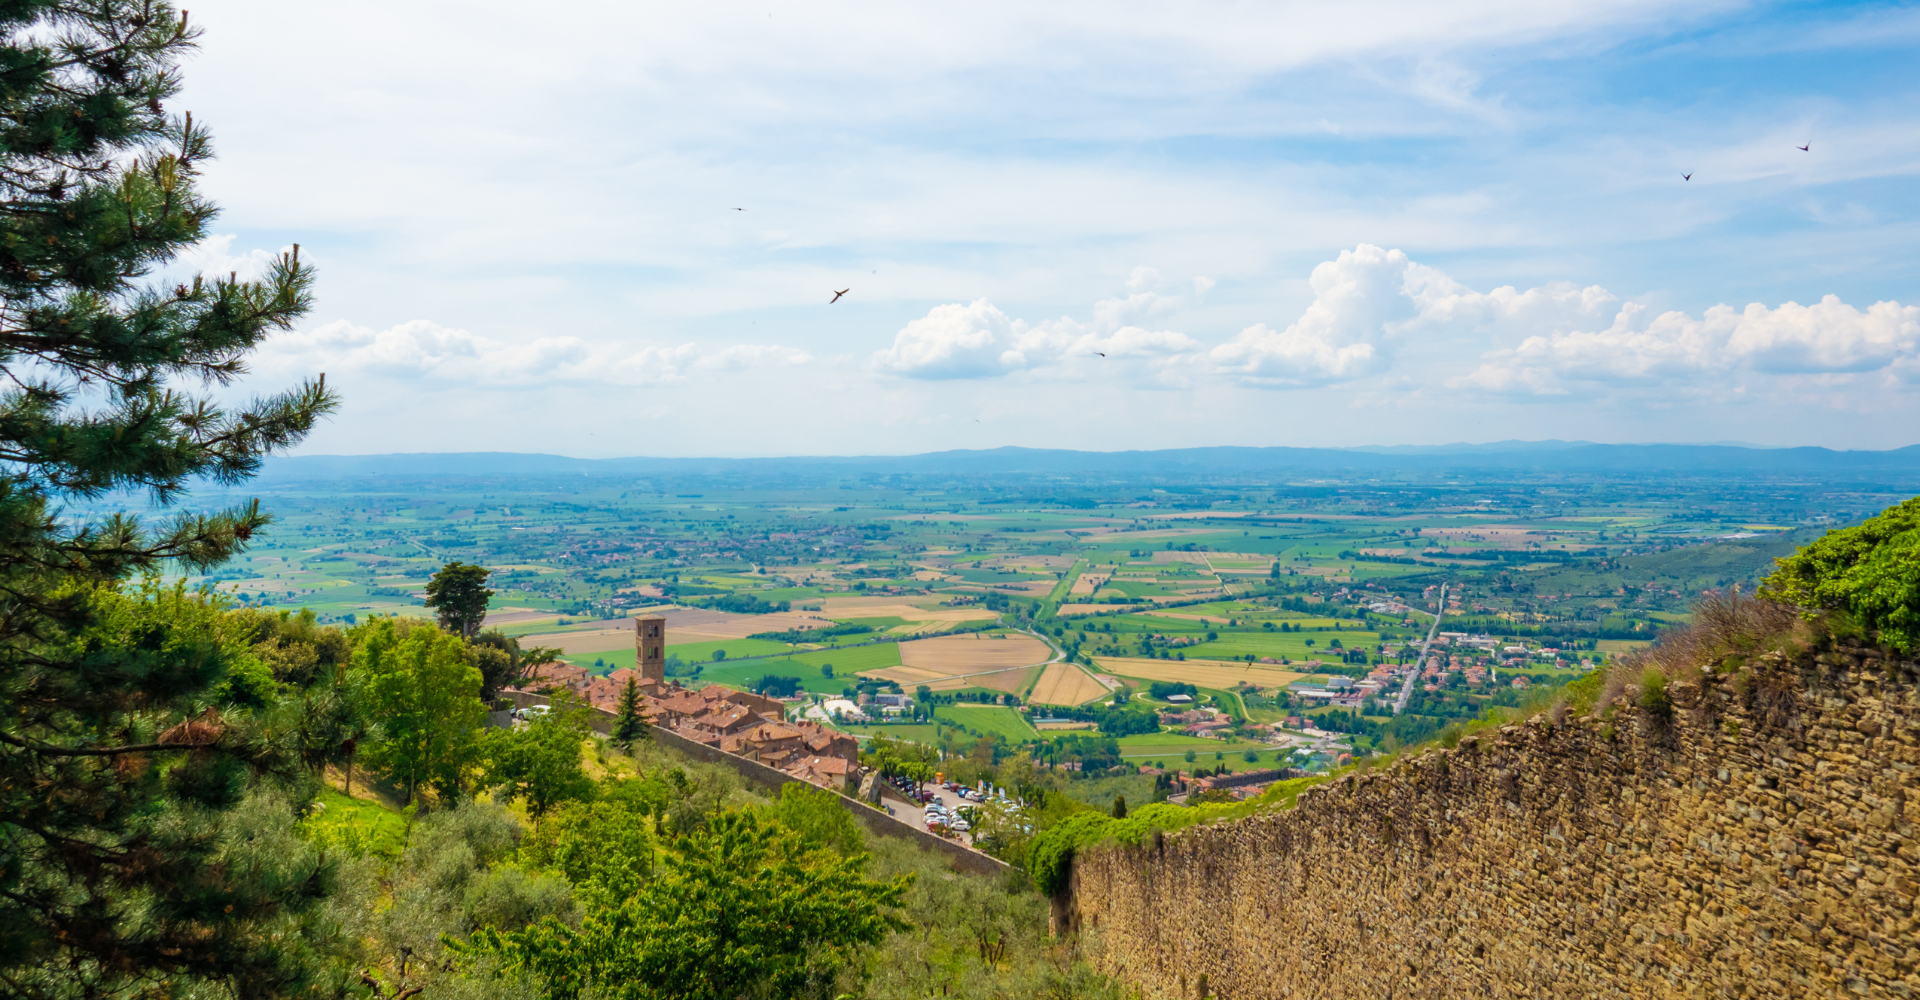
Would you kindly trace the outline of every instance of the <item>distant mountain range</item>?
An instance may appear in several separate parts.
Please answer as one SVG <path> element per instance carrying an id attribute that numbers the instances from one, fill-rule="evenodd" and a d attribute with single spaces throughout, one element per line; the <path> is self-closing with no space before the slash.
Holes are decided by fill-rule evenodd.
<path id="1" fill-rule="evenodd" d="M 1195 479 L 1437 477 L 1478 474 L 1533 476 L 1651 474 L 1690 476 L 1831 477 L 1905 482 L 1920 478 L 1920 445 L 1885 451 L 1839 451 L 1816 447 L 1766 448 L 1736 445 L 1605 444 L 1553 441 L 1351 448 L 1221 447 L 1105 452 L 1018 448 L 946 451 L 904 456 L 834 456 L 754 458 L 630 458 L 584 459 L 556 455 L 495 452 L 279 457 L 268 461 L 262 478 L 279 481 L 397 478 L 586 476 L 596 478 L 833 478 L 886 476 L 1078 476 Z"/>

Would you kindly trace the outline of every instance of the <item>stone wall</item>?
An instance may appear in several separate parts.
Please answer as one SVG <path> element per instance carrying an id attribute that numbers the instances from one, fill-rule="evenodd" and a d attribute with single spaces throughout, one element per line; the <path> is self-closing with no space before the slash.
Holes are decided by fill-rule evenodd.
<path id="1" fill-rule="evenodd" d="M 1306 793 L 1295 810 L 1166 834 L 1138 847 L 1108 844 L 1082 850 L 1055 911 L 1057 923 L 1087 934 L 1106 969 L 1150 997 L 1298 998 L 1717 997 L 1908 997 L 1920 992 L 1914 903 L 1920 805 L 1920 711 L 1916 710 L 1916 665 L 1858 649 L 1757 660 L 1750 668 L 1671 683 L 1671 713 L 1626 707 L 1607 720 L 1536 720 L 1461 740 L 1457 749 L 1430 751 L 1385 773 L 1344 778 Z"/>

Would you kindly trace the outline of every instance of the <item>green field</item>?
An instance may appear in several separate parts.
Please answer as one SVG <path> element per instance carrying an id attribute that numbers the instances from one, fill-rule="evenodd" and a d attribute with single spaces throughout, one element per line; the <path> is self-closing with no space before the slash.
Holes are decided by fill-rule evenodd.
<path id="1" fill-rule="evenodd" d="M 698 683 L 714 683 L 741 690 L 751 691 L 760 679 L 768 675 L 799 678 L 803 690 L 816 694 L 839 695 L 852 682 L 837 672 L 835 678 L 827 678 L 822 675 L 819 667 L 788 658 L 773 658 L 705 665 L 698 678 Z M 679 677 L 683 684 L 695 684 L 694 679 Z"/>
<path id="2" fill-rule="evenodd" d="M 666 648 L 667 655 L 677 655 L 689 662 L 711 662 L 716 651 L 724 651 L 729 659 L 784 653 L 795 648 L 789 644 L 771 640 L 743 638 L 693 643 L 669 644 Z"/>
<path id="3" fill-rule="evenodd" d="M 860 737 L 883 735 L 893 739 L 904 740 L 932 745 L 938 743 L 937 727 L 931 724 L 900 724 L 898 725 L 850 725 L 843 727 L 844 731 Z"/>
<path id="4" fill-rule="evenodd" d="M 935 711 L 935 717 L 984 733 L 1001 735 L 1011 742 L 1018 743 L 1040 738 L 1041 734 L 1032 728 L 1021 714 L 1013 709 L 1001 706 L 975 706 L 959 704 L 939 706 Z"/>
<path id="5" fill-rule="evenodd" d="M 816 672 L 820 666 L 831 663 L 834 667 L 836 676 L 847 677 L 862 671 L 876 670 L 901 665 L 898 643 L 888 642 L 871 645 L 837 649 L 809 651 L 795 654 L 790 659 L 812 665 Z"/>

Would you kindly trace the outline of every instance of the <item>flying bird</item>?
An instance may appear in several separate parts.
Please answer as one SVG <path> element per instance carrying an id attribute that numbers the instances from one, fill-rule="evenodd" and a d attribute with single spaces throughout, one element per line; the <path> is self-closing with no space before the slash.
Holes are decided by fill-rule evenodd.
<path id="1" fill-rule="evenodd" d="M 1809 143 L 1795 147 L 1796 148 L 1802 151 L 1806 151 L 1810 152 L 1810 146 L 1811 144 L 1809 140 Z"/>
<path id="2" fill-rule="evenodd" d="M 1095 353 L 1102 357 L 1106 357 L 1107 355 L 1103 352 L 1093 352 Z"/>
<path id="3" fill-rule="evenodd" d="M 744 208 L 738 207 L 733 207 L 732 210 L 737 211 L 744 211 Z"/>
<path id="4" fill-rule="evenodd" d="M 1683 174 L 1683 181 L 1690 181 L 1691 177 L 1691 173 Z"/>
<path id="5" fill-rule="evenodd" d="M 849 289 L 840 290 L 834 293 L 833 298 L 829 304 L 837 303 L 838 299 L 848 293 L 851 290 Z"/>

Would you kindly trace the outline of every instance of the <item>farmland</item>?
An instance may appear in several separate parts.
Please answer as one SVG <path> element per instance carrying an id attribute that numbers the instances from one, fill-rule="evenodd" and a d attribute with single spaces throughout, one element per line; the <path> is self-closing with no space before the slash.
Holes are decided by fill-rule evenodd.
<path id="1" fill-rule="evenodd" d="M 1208 688 L 1227 689 L 1245 683 L 1261 687 L 1283 687 L 1306 676 L 1301 673 L 1255 664 L 1192 660 L 1181 661 L 1137 658 L 1103 657 L 1095 660 L 1100 669 L 1117 675 L 1151 681 L 1185 682 Z"/>
<path id="2" fill-rule="evenodd" d="M 1039 681 L 1034 687 L 1028 700 L 1039 705 L 1078 705 L 1109 693 L 1107 688 L 1078 666 L 1068 663 L 1055 663 L 1047 666 Z"/>
<path id="3" fill-rule="evenodd" d="M 941 716 L 1014 744 L 1087 735 L 1087 730 L 1032 730 L 1019 709 L 1034 704 L 1093 716 L 1109 698 L 1092 671 L 1123 679 L 1145 709 L 1150 683 L 1184 683 L 1259 722 L 1313 709 L 1282 697 L 1300 679 L 1398 663 L 1437 612 L 1445 628 L 1524 650 L 1507 668 L 1551 684 L 1579 676 L 1590 663 L 1643 646 L 1709 588 L 1751 587 L 1782 552 L 1905 496 L 1877 480 L 1809 481 L 1752 474 L 1738 481 L 1630 473 L 1377 474 L 1361 479 L 1186 473 L 922 473 L 836 467 L 785 473 L 741 465 L 739 473 L 400 475 L 271 478 L 259 494 L 276 521 L 238 561 L 189 580 L 251 607 L 313 610 L 323 622 L 353 624 L 388 614 L 421 614 L 429 574 L 455 558 L 492 568 L 490 626 L 601 671 L 633 663 L 632 617 L 665 615 L 676 679 L 750 687 L 768 675 L 793 677 L 818 696 L 927 687 Z M 1417 699 L 1411 714 L 1439 726 L 1516 695 L 1457 683 Z M 1448 653 L 1457 668 L 1490 658 L 1487 644 Z M 246 499 L 210 490 L 194 499 L 210 508 Z M 1182 744 L 1127 745 L 1124 759 Z M 931 739 L 931 726 L 901 729 Z"/>

